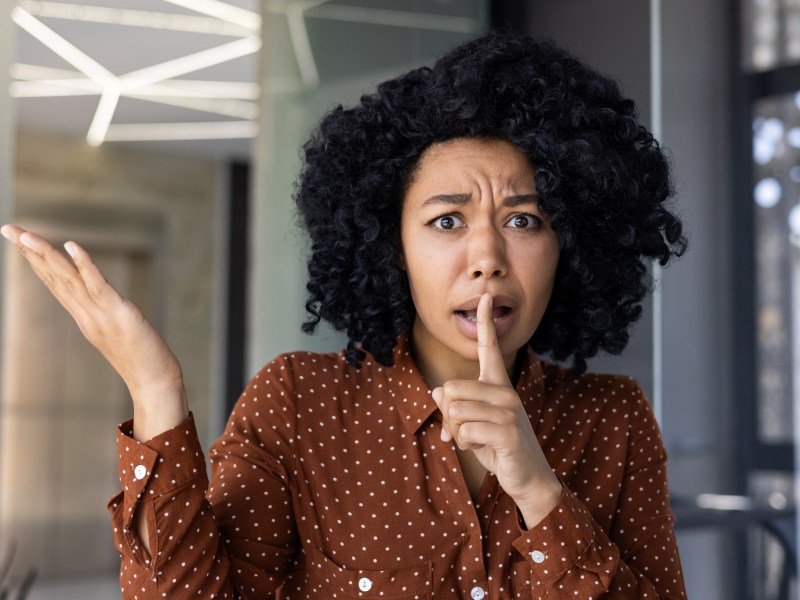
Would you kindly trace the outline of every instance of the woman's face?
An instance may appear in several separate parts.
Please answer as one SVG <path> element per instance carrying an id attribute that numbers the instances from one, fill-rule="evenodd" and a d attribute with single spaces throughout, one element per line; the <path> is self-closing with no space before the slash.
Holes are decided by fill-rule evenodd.
<path id="1" fill-rule="evenodd" d="M 509 142 L 474 138 L 457 138 L 430 146 L 422 155 L 413 181 L 405 194 L 401 224 L 401 266 L 406 270 L 417 315 L 412 330 L 412 342 L 421 366 L 444 372 L 467 374 L 477 369 L 477 331 L 475 317 L 478 301 L 483 293 L 492 293 L 495 327 L 507 368 L 511 368 L 517 350 L 528 342 L 538 326 L 550 299 L 560 252 L 557 236 L 539 208 L 534 183 L 534 171 L 524 155 Z"/>

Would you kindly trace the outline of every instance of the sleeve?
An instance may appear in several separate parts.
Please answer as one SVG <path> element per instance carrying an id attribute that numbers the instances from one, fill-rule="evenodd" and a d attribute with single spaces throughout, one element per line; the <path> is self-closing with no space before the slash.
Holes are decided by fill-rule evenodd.
<path id="1" fill-rule="evenodd" d="M 296 545 L 289 482 L 295 425 L 292 408 L 291 374 L 287 362 L 279 358 L 263 369 L 249 384 L 238 401 L 221 438 L 210 448 L 211 484 L 207 478 L 204 456 L 192 417 L 173 429 L 141 444 L 132 438 L 132 420 L 121 425 L 118 430 L 119 472 L 122 490 L 109 501 L 116 547 L 121 556 L 120 581 L 123 599 L 146 600 L 166 598 L 268 598 L 281 586 Z M 132 523 L 137 510 L 145 510 L 151 555 L 142 547 Z"/>
<path id="2" fill-rule="evenodd" d="M 520 537 L 514 541 L 514 546 L 530 564 L 532 597 L 542 599 L 556 599 L 568 596 L 589 599 L 686 599 L 678 550 L 673 528 L 674 518 L 670 510 L 666 466 L 666 454 L 652 410 L 637 385 L 630 427 L 627 460 L 614 521 L 609 532 L 603 530 L 586 507 L 565 485 L 561 499 L 553 511 L 534 527 L 526 531 L 520 518 Z"/>

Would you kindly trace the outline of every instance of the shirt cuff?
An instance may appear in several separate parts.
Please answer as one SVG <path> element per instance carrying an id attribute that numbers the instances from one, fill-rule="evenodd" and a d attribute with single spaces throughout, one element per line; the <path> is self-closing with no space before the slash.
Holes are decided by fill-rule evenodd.
<path id="1" fill-rule="evenodd" d="M 179 425 L 145 442 L 138 442 L 133 437 L 133 420 L 126 421 L 117 427 L 117 440 L 119 460 L 118 469 L 124 501 L 124 521 L 126 528 L 130 526 L 137 502 L 161 496 L 173 489 L 199 477 L 206 478 L 205 457 L 197 435 L 192 413 Z"/>
<path id="2" fill-rule="evenodd" d="M 512 544 L 526 559 L 530 566 L 533 581 L 545 582 L 561 576 L 574 565 L 595 541 L 595 536 L 592 516 L 584 506 L 564 484 L 560 501 L 546 517 L 531 529 L 526 530 L 518 514 L 518 524 L 520 535 Z"/>

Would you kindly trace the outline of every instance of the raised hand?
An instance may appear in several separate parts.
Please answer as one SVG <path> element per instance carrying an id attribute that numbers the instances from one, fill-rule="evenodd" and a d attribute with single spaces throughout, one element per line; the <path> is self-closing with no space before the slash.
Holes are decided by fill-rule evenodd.
<path id="1" fill-rule="evenodd" d="M 123 379 L 131 394 L 135 410 L 134 434 L 137 439 L 146 440 L 178 424 L 189 415 L 181 368 L 176 358 L 162 338 L 138 309 L 111 286 L 84 249 L 74 242 L 66 242 L 65 247 L 71 261 L 44 239 L 15 225 L 3 225 L 0 232 L 19 249 L 35 273 L 53 295 L 72 317 L 85 337 L 104 357 Z"/>
<path id="2" fill-rule="evenodd" d="M 442 440 L 447 441 L 453 439 L 461 450 L 472 450 L 479 461 L 487 470 L 495 474 L 501 486 L 516 502 L 528 527 L 535 525 L 557 504 L 562 488 L 546 459 L 520 399 L 512 385 L 505 366 L 492 316 L 492 296 L 484 293 L 477 308 L 478 353 L 480 372 L 478 380 L 450 380 L 432 392 L 443 416 Z"/>

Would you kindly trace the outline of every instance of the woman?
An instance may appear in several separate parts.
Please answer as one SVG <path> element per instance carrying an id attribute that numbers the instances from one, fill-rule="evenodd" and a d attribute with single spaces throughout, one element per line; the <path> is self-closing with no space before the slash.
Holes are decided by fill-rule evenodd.
<path id="1" fill-rule="evenodd" d="M 77 243 L 66 243 L 71 262 L 42 239 L 13 225 L 2 229 L 129 386 L 135 416 L 118 431 L 122 490 L 111 502 L 124 598 L 262 598 L 274 592 L 285 598 L 685 598 L 668 499 L 665 452 L 651 410 L 638 385 L 626 377 L 585 374 L 586 360 L 602 349 L 618 354 L 627 343 L 629 325 L 639 317 L 649 259 L 667 260 L 686 249 L 681 224 L 665 205 L 671 195 L 668 165 L 655 139 L 637 122 L 633 102 L 621 96 L 616 85 L 550 44 L 511 34 L 492 33 L 458 47 L 436 63 L 386 82 L 352 109 L 336 108 L 324 117 L 307 146 L 297 196 L 299 212 L 311 239 L 306 332 L 323 319 L 348 335 L 348 348 L 339 354 L 288 353 L 273 360 L 249 383 L 210 454 L 212 476 L 209 484 L 176 359 L 139 311 L 114 291 Z M 569 369 L 541 359 L 535 352 L 572 362 Z"/>

